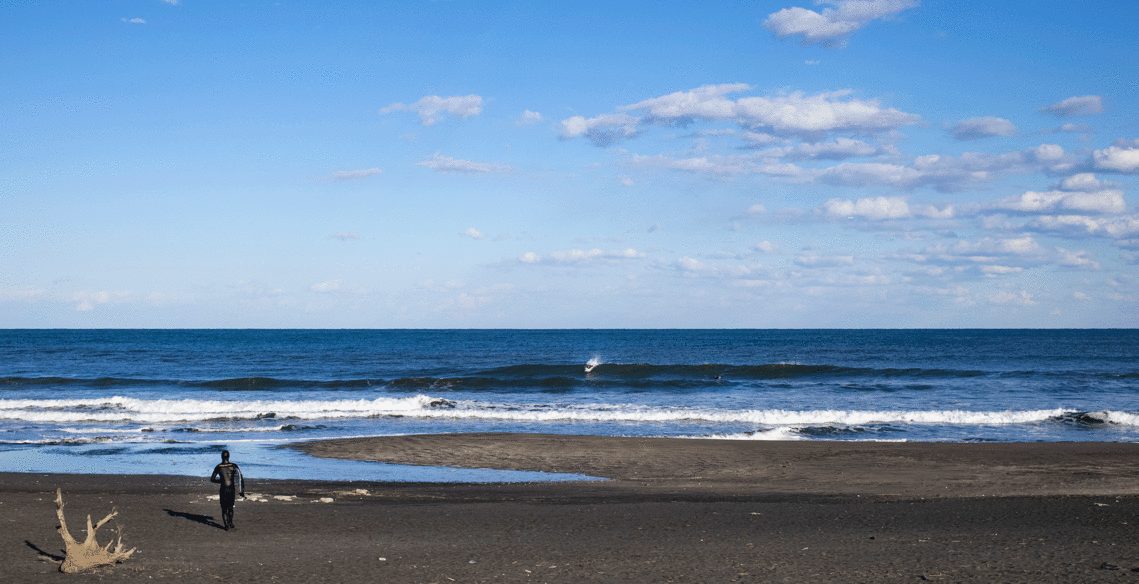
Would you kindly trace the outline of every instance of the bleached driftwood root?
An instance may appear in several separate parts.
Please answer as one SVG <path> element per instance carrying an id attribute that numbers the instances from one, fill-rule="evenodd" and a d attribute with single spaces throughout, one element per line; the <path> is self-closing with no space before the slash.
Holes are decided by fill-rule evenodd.
<path id="1" fill-rule="evenodd" d="M 117 544 L 113 550 L 109 549 L 114 542 L 110 542 L 104 547 L 100 547 L 96 540 L 96 530 L 118 514 L 116 509 L 92 527 L 91 515 L 87 515 L 87 533 L 85 541 L 77 542 L 69 533 L 64 516 L 61 490 L 57 488 L 57 496 L 56 500 L 58 520 L 60 524 L 58 528 L 65 545 L 65 558 L 60 568 L 61 572 L 74 573 L 97 566 L 110 565 L 129 558 L 136 548 L 123 551 L 120 531 Z"/>

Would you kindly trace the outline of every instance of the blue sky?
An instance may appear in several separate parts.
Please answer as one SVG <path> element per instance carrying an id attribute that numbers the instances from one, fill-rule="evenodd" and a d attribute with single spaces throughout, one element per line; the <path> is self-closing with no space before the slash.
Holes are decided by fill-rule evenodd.
<path id="1" fill-rule="evenodd" d="M 0 327 L 1139 327 L 1139 42 L 1139 5 L 1132 0 L 1085 3 L 908 0 L 708 2 L 264 2 L 127 0 L 110 2 L 0 2 Z"/>

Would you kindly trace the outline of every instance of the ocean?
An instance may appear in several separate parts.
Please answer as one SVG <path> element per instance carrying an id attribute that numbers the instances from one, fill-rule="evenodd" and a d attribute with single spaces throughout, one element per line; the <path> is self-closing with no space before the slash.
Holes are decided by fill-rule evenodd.
<path id="1" fill-rule="evenodd" d="M 577 475 L 421 467 L 316 459 L 278 445 L 315 439 L 430 433 L 509 432 L 754 440 L 985 441 L 1139 441 L 1139 330 L 4 330 L 0 332 L 0 471 L 208 476 L 222 449 L 229 449 L 248 477 L 342 480 L 448 481 L 574 480 Z"/>

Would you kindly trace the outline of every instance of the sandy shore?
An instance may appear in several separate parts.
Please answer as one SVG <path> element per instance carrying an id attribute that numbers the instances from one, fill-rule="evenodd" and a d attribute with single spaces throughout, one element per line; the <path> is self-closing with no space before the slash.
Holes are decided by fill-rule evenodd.
<path id="1" fill-rule="evenodd" d="M 585 473 L 612 481 L 474 485 L 248 480 L 259 501 L 238 501 L 235 532 L 221 531 L 214 487 L 203 477 L 0 474 L 0 582 L 116 581 L 279 582 L 1081 582 L 1139 580 L 1139 445 L 1106 443 L 963 444 L 720 441 L 484 434 L 395 437 L 310 443 L 296 446 L 313 455 L 415 464 Z M 99 518 L 116 506 L 120 516 L 99 531 L 103 543 L 121 526 L 125 545 L 139 549 L 128 562 L 76 577 L 57 573 L 62 544 L 55 528 L 54 490 L 62 487 L 72 534 L 80 538 L 85 513 Z"/>

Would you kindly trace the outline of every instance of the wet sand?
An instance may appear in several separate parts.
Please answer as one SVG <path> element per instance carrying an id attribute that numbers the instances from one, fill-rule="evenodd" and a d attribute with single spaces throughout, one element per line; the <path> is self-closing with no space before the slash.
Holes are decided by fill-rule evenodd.
<path id="1" fill-rule="evenodd" d="M 0 474 L 0 582 L 183 580 L 201 582 L 1054 582 L 1139 581 L 1139 445 L 1105 443 L 968 444 L 728 441 L 491 434 L 466 434 L 339 440 L 296 445 L 312 455 L 398 463 L 582 473 L 612 479 L 601 482 L 494 484 L 432 484 L 247 480 L 262 501 L 238 501 L 235 532 L 221 531 L 215 487 L 204 477 Z M 62 487 L 71 533 L 80 539 L 85 513 L 97 520 L 115 506 L 120 516 L 98 531 L 103 544 L 122 526 L 124 545 L 139 549 L 128 562 L 75 577 L 60 574 L 51 557 L 62 555 L 53 502 L 55 487 Z"/>

